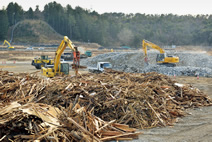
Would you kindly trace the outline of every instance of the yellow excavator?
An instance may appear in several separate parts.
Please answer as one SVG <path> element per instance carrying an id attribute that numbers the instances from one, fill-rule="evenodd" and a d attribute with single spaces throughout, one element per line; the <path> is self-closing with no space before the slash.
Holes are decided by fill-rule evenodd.
<path id="1" fill-rule="evenodd" d="M 9 50 L 13 50 L 16 49 L 12 46 L 11 45 L 7 40 L 4 40 L 4 41 L 3 45 L 7 44 L 7 46 Z"/>
<path id="2" fill-rule="evenodd" d="M 46 67 L 42 67 L 41 71 L 44 76 L 49 77 L 53 77 L 57 75 L 68 75 L 69 73 L 69 64 L 67 63 L 61 63 L 60 61 L 61 55 L 64 51 L 67 46 L 73 51 L 73 63 L 72 68 L 75 69 L 75 72 L 77 75 L 80 61 L 80 53 L 77 48 L 76 46 L 75 48 L 71 41 L 67 36 L 64 36 L 64 38 L 61 43 L 58 47 L 55 53 L 54 64 L 55 65 L 47 65 Z"/>
<path id="3" fill-rule="evenodd" d="M 145 61 L 148 66 L 149 62 L 148 64 L 147 53 L 147 47 L 150 47 L 159 51 L 161 53 L 157 54 L 157 56 L 156 60 L 157 64 L 162 65 L 164 65 L 170 67 L 174 67 L 177 65 L 175 64 L 179 62 L 179 57 L 167 55 L 164 50 L 157 45 L 151 42 L 144 39 L 142 42 L 142 45 L 144 53 Z"/>

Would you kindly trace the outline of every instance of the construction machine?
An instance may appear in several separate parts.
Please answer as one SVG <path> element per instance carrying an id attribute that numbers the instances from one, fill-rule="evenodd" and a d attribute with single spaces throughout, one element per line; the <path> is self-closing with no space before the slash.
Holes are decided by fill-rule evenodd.
<path id="1" fill-rule="evenodd" d="M 6 40 L 5 39 L 3 45 L 7 44 L 7 48 L 10 50 L 14 50 L 15 49 L 12 45 L 11 47 L 11 44 Z"/>
<path id="2" fill-rule="evenodd" d="M 66 52 L 65 54 L 64 52 L 62 56 L 61 54 L 61 58 L 65 60 L 66 61 L 74 60 L 73 59 L 73 52 Z M 85 58 L 91 57 L 92 53 L 88 52 L 83 53 L 85 54 L 80 54 L 80 59 Z"/>
<path id="3" fill-rule="evenodd" d="M 92 67 L 88 68 L 89 70 L 89 72 L 96 73 L 102 73 L 103 72 L 105 68 L 107 68 L 111 69 L 112 67 L 111 63 L 107 62 L 98 62 L 97 65 L 97 67 Z"/>
<path id="4" fill-rule="evenodd" d="M 40 69 L 46 65 L 53 65 L 54 64 L 54 60 L 48 58 L 48 55 L 41 55 L 40 58 L 35 57 L 34 60 L 33 59 L 31 65 L 35 66 L 36 69 Z"/>
<path id="5" fill-rule="evenodd" d="M 85 50 L 85 55 L 86 53 L 87 57 L 91 57 L 92 55 L 92 51 L 88 50 L 86 52 Z"/>
<path id="6" fill-rule="evenodd" d="M 150 47 L 159 51 L 161 53 L 157 54 L 157 56 L 156 60 L 157 64 L 162 65 L 164 65 L 170 67 L 174 67 L 177 65 L 175 64 L 179 62 L 179 57 L 167 55 L 163 49 L 157 45 L 149 41 L 145 40 L 143 40 L 142 43 L 143 50 L 144 52 L 144 57 L 146 58 L 144 58 L 147 65 L 150 63 L 148 63 L 147 54 L 147 47 Z"/>
<path id="7" fill-rule="evenodd" d="M 47 77 L 53 77 L 57 75 L 68 75 L 69 73 L 69 64 L 67 63 L 61 63 L 60 59 L 62 54 L 67 46 L 73 51 L 73 63 L 72 68 L 75 69 L 75 72 L 77 75 L 80 61 L 80 54 L 76 46 L 75 48 L 71 41 L 67 36 L 64 36 L 64 38 L 61 43 L 58 47 L 55 53 L 54 64 L 55 65 L 47 65 L 46 67 L 42 67 L 42 74 Z"/>

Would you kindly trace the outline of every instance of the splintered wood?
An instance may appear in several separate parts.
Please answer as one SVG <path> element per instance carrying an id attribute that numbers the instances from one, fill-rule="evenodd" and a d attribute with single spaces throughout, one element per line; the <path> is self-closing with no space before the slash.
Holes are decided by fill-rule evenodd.
<path id="1" fill-rule="evenodd" d="M 66 76 L 49 79 L 42 79 L 34 74 L 15 74 L 4 71 L 0 71 L 0 135 L 0 141 L 90 141 L 126 140 L 138 138 L 139 133 L 136 128 L 141 129 L 162 126 L 173 125 L 177 117 L 184 116 L 187 108 L 212 105 L 211 99 L 199 90 L 189 85 L 184 85 L 174 82 L 167 76 L 155 73 L 137 74 L 127 73 L 110 70 L 106 70 L 106 72 L 99 74 L 86 74 L 75 77 Z"/>

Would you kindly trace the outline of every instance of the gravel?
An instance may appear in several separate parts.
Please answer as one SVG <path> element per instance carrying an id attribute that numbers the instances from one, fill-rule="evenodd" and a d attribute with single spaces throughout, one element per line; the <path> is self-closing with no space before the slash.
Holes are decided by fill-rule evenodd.
<path id="1" fill-rule="evenodd" d="M 212 77 L 212 56 L 210 56 L 203 52 L 201 53 L 194 53 L 178 52 L 168 51 L 165 53 L 172 55 L 178 56 L 180 60 L 176 67 L 166 67 L 161 65 L 157 65 L 156 61 L 156 57 L 158 53 L 157 51 L 150 51 L 152 50 L 148 51 L 148 57 L 149 65 L 147 66 L 144 61 L 143 51 L 133 52 L 116 52 L 101 54 L 97 56 L 94 57 L 81 60 L 81 65 L 83 65 L 91 67 L 96 67 L 97 62 L 103 61 L 105 62 L 109 62 L 113 65 L 113 69 L 126 72 L 136 72 L 141 73 L 152 72 L 156 72 L 167 75 L 186 76 L 197 76 Z"/>

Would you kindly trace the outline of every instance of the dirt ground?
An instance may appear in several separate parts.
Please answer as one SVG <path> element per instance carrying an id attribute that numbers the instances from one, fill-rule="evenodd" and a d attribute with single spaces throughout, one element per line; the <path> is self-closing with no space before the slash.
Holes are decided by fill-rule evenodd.
<path id="1" fill-rule="evenodd" d="M 177 123 L 173 126 L 161 127 L 143 130 L 144 134 L 140 135 L 139 140 L 135 140 L 135 142 L 141 142 L 139 141 L 148 142 L 157 142 L 161 141 L 166 142 L 211 142 L 212 140 L 212 106 L 208 107 L 204 107 L 192 109 L 187 110 L 187 116 L 179 118 Z M 174 78 L 173 75 L 171 78 L 175 80 L 180 83 L 186 84 L 190 84 L 195 87 L 207 94 L 212 98 L 212 78 L 201 78 L 197 79 L 196 77 L 188 77 L 182 76 Z"/>
<path id="2" fill-rule="evenodd" d="M 13 62 L 15 61 L 6 61 L 6 65 L 4 61 L 2 65 L 2 62 L 0 62 L 0 70 L 12 72 L 17 73 L 35 73 L 39 76 L 44 77 L 41 74 L 41 70 L 36 69 L 35 67 L 31 65 L 31 62 L 27 61 L 19 61 Z M 89 72 L 85 69 L 80 69 L 79 72 L 81 74 L 82 74 Z M 70 69 L 69 74 L 69 75 L 73 76 L 71 75 L 75 75 L 75 71 L 72 69 Z M 70 63 L 72 63 L 71 61 Z"/>
<path id="3" fill-rule="evenodd" d="M 145 142 L 160 141 L 171 142 L 188 142 L 199 141 L 208 142 L 212 141 L 212 106 L 210 107 L 206 107 L 198 108 L 187 110 L 188 114 L 187 116 L 179 118 L 178 124 L 177 122 L 174 126 L 171 126 L 141 130 L 144 134 L 140 135 L 138 140 L 132 140 L 136 142 L 142 141 Z M 195 77 L 176 76 L 178 77 L 169 76 L 173 79 L 180 83 L 185 84 L 190 84 L 198 88 L 202 91 L 207 94 L 212 98 L 212 78 L 205 78 L 201 77 L 198 79 Z M 41 75 L 40 70 L 35 69 L 35 67 L 31 65 L 31 60 L 29 61 L 6 61 L 6 63 L 5 64 L 5 60 L 0 60 L 0 70 L 6 70 L 11 72 L 20 73 L 22 72 L 31 73 L 35 72 L 39 75 Z M 86 73 L 87 71 L 85 70 L 81 70 L 80 73 Z M 70 71 L 70 75 L 74 75 L 74 71 Z"/>

